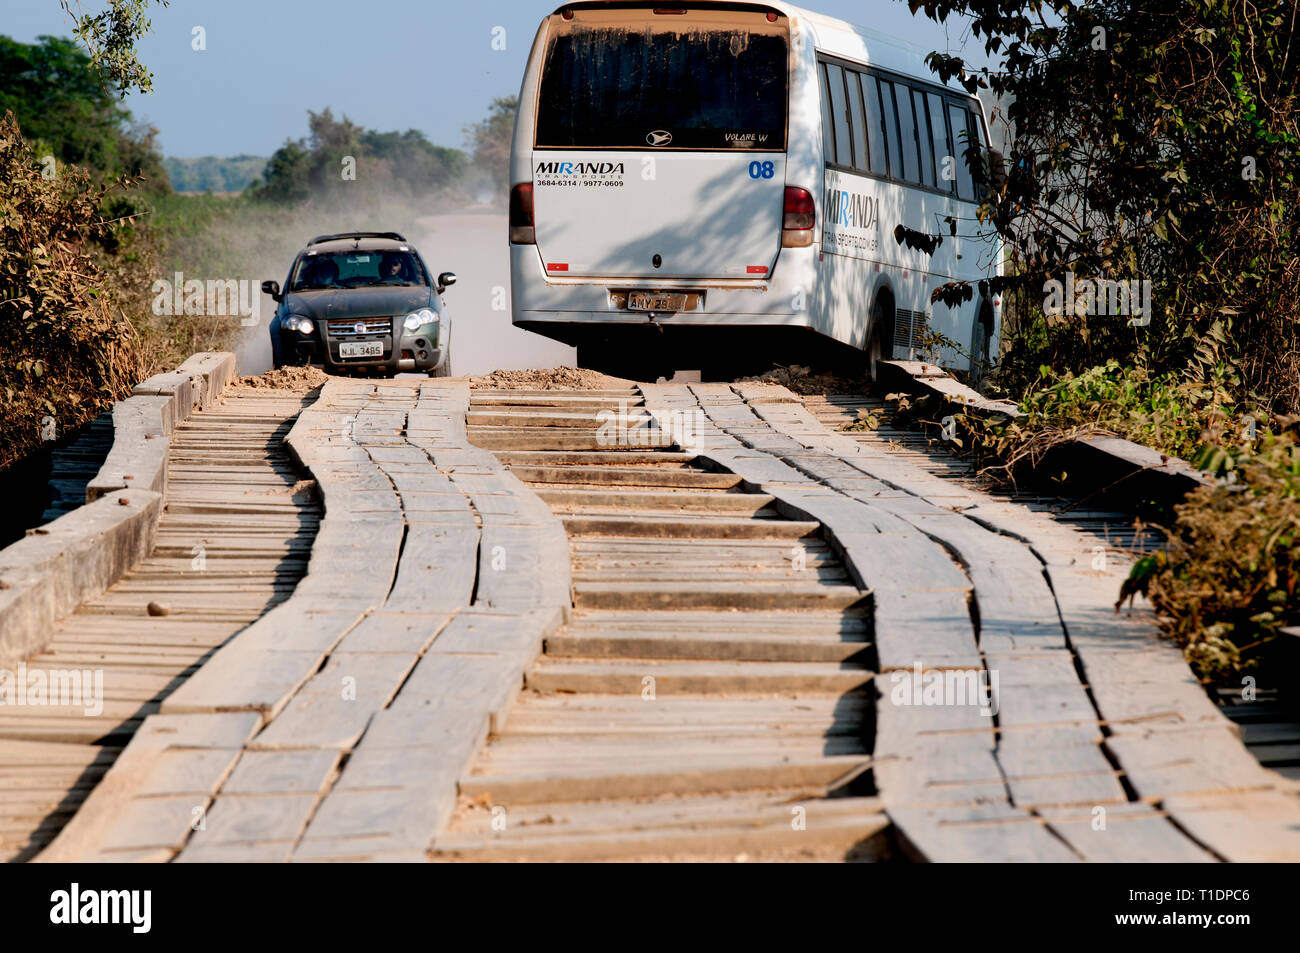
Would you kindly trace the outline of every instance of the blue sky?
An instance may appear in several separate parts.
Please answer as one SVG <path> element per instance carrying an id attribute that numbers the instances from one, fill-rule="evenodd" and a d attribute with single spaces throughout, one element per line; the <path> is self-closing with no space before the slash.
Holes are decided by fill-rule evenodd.
<path id="1" fill-rule="evenodd" d="M 420 129 L 441 145 L 463 147 L 462 127 L 484 117 L 493 98 L 516 94 L 538 22 L 559 6 L 559 0 L 478 0 L 461 4 L 423 0 L 311 0 L 174 0 L 169 8 L 152 8 L 153 32 L 140 45 L 142 59 L 155 75 L 155 92 L 131 96 L 126 103 L 136 117 L 158 126 L 163 153 L 179 157 L 248 154 L 268 156 L 287 139 L 306 135 L 306 111 L 330 107 L 366 127 L 384 130 Z M 929 49 L 944 49 L 983 62 L 982 51 L 957 21 L 942 27 L 921 16 L 913 18 L 902 0 L 807 0 L 806 7 L 880 30 Z M 26 43 L 43 34 L 70 35 L 70 22 L 56 0 L 4 0 L 0 32 Z M 206 31 L 206 51 L 192 50 L 193 29 L 199 25 Z M 495 27 L 505 27 L 505 50 L 491 48 Z M 103 0 L 81 0 L 86 11 L 102 10 Z"/>

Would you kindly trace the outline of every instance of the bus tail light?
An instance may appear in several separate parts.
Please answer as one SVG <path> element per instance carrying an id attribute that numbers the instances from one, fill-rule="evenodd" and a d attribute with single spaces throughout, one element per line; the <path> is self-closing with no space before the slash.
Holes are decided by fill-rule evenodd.
<path id="1" fill-rule="evenodd" d="M 515 185 L 511 192 L 509 203 L 509 241 L 514 244 L 535 244 L 534 197 L 533 193 L 534 187 L 531 182 Z"/>
<path id="2" fill-rule="evenodd" d="M 782 247 L 807 247 L 812 245 L 815 222 L 815 208 L 812 194 L 807 190 L 802 188 L 787 186 L 784 193 L 784 207 L 782 241 Z"/>

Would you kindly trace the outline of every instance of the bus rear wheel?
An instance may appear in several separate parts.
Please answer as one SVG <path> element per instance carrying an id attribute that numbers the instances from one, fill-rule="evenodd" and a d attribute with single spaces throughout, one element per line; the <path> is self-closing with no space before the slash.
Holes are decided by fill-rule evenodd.
<path id="1" fill-rule="evenodd" d="M 985 305 L 974 324 L 972 335 L 970 377 L 972 387 L 979 390 L 984 380 L 991 360 L 992 312 Z"/>
<path id="2" fill-rule="evenodd" d="M 893 310 L 892 303 L 883 297 L 878 299 L 872 310 L 869 341 L 866 349 L 868 368 L 872 381 L 876 383 L 879 379 L 879 362 L 893 359 Z"/>

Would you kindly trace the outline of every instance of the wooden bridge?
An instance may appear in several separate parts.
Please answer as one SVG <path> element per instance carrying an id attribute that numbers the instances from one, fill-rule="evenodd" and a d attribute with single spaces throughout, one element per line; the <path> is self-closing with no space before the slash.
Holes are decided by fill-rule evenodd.
<path id="1" fill-rule="evenodd" d="M 774 384 L 639 385 L 615 390 L 474 390 L 460 379 L 333 380 L 307 396 L 209 379 L 201 399 L 163 380 L 138 398 L 184 407 L 143 450 L 159 471 L 142 489 L 139 461 L 111 455 L 90 503 L 0 555 L 11 629 L 0 628 L 1 668 L 102 671 L 102 704 L 0 706 L 0 848 L 10 859 L 171 861 L 720 859 L 1006 861 L 1300 860 L 1300 799 L 1294 767 L 1261 763 L 1142 608 L 1113 611 L 1135 530 L 1124 513 L 1077 507 L 1064 516 L 1043 496 L 989 493 L 917 434 L 838 430 L 877 397 L 801 398 Z M 140 557 L 39 626 L 18 598 L 59 567 L 52 550 L 91 546 L 58 524 L 81 519 L 92 541 L 131 518 Z"/>

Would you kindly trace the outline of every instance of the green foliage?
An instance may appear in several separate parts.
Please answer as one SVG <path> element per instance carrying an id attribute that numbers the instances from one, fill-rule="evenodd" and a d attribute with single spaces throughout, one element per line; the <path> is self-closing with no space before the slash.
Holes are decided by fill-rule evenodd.
<path id="1" fill-rule="evenodd" d="M 100 212 L 110 186 L 97 185 L 89 174 L 75 166 L 48 180 L 10 112 L 0 122 L 0 328 L 4 328 L 3 353 L 0 357 L 0 470 L 36 448 L 50 428 L 59 435 L 82 424 L 114 400 L 126 395 L 142 370 L 137 334 L 113 304 L 111 281 L 97 263 L 96 243 L 112 231 Z"/>
<path id="2" fill-rule="evenodd" d="M 1201 381 L 1170 372 L 1158 372 L 1145 365 L 1124 367 L 1114 359 L 1078 374 L 1068 371 L 1061 373 L 1044 364 L 1018 404 L 1023 416 L 1012 419 L 960 413 L 953 416 L 962 435 L 957 442 L 990 475 L 1015 477 L 1020 470 L 1035 467 L 1053 447 L 1077 438 L 1097 434 L 1122 437 L 1173 456 L 1192 458 L 1205 445 L 1215 446 L 1233 436 L 1243 415 L 1233 396 L 1235 378 L 1224 364 L 1215 365 Z"/>
<path id="3" fill-rule="evenodd" d="M 59 165 L 80 165 L 90 170 L 102 182 L 125 176 L 142 179 L 148 192 L 165 192 L 171 187 L 155 144 L 156 129 L 131 123 L 131 114 L 119 105 L 105 83 L 105 76 L 72 41 L 43 35 L 35 45 L 24 44 L 0 35 L 0 113 L 12 110 L 26 139 L 39 156 L 53 155 Z"/>
<path id="4" fill-rule="evenodd" d="M 458 150 L 436 146 L 419 130 L 383 133 L 365 129 L 345 117 L 336 120 L 329 107 L 319 113 L 308 111 L 310 134 L 307 138 L 287 141 L 267 162 L 259 180 L 248 189 L 255 200 L 284 204 L 300 204 L 318 196 L 333 203 L 341 201 L 359 204 L 380 193 L 402 192 L 413 195 L 424 195 L 452 187 L 465 169 L 465 156 Z M 355 178 L 344 174 L 354 172 Z"/>
<path id="5" fill-rule="evenodd" d="M 403 133 L 368 130 L 361 137 L 361 144 L 365 153 L 386 164 L 393 180 L 405 184 L 414 191 L 425 191 L 447 186 L 464 172 L 467 159 L 461 150 L 433 145 L 421 131 L 410 129 Z"/>
<path id="6" fill-rule="evenodd" d="M 1300 625 L 1300 467 L 1300 447 L 1293 418 L 1277 420 L 1278 428 L 1260 432 L 1258 439 L 1227 449 L 1228 458 L 1219 469 L 1232 479 L 1197 489 L 1177 508 L 1166 551 L 1143 558 L 1132 571 L 1124 592 L 1143 592 L 1149 597 L 1170 634 L 1185 646 L 1186 655 L 1204 679 L 1214 680 L 1236 675 L 1269 657 L 1281 628 Z"/>
<path id="7" fill-rule="evenodd" d="M 284 204 L 297 204 L 307 201 L 311 196 L 311 180 L 315 166 L 311 152 L 300 142 L 289 141 L 272 155 L 263 172 L 260 180 L 249 186 L 247 194 L 256 200 Z"/>
<path id="8" fill-rule="evenodd" d="M 508 186 L 509 159 L 516 111 L 518 107 L 518 96 L 496 98 L 491 104 L 488 117 L 484 120 L 465 128 L 465 133 L 471 148 L 474 165 L 488 174 L 497 191 L 503 193 Z"/>
<path id="9" fill-rule="evenodd" d="M 1079 276 L 1151 280 L 1155 313 L 1149 327 L 1133 328 L 1113 317 L 1069 317 L 1082 348 L 1051 364 L 1077 372 L 1112 358 L 1200 379 L 1207 369 L 1196 350 L 1217 325 L 1224 340 L 1223 358 L 1240 372 L 1239 400 L 1256 393 L 1276 413 L 1300 411 L 1300 202 L 1295 201 L 1300 150 L 1300 58 L 1294 49 L 1295 0 L 1265 0 L 1245 5 L 1223 0 L 1191 0 L 1173 4 L 1143 0 L 909 0 L 910 6 L 941 22 L 954 13 L 970 18 L 972 32 L 1001 63 L 997 70 L 972 70 L 958 57 L 931 53 L 930 66 L 943 77 L 956 77 L 972 91 L 984 85 L 1003 97 L 1016 136 L 1005 172 L 979 210 L 1017 253 L 1007 286 L 1015 289 L 1016 319 L 1029 314 L 1047 279 L 1062 280 L 1067 269 Z"/>
<path id="10" fill-rule="evenodd" d="M 133 88 L 143 92 L 152 91 L 152 75 L 138 59 L 135 47 L 139 39 L 151 30 L 151 24 L 145 15 L 151 0 L 110 0 L 107 9 L 95 14 L 86 13 L 72 0 L 59 0 L 60 6 L 74 21 L 74 33 L 87 49 L 91 58 L 117 86 L 123 96 Z M 156 0 L 163 7 L 169 6 L 169 0 Z"/>
<path id="11" fill-rule="evenodd" d="M 66 164 L 78 164 L 101 170 L 114 167 L 118 130 L 127 115 L 104 85 L 102 77 L 93 70 L 90 59 L 72 41 L 43 35 L 36 45 L 27 45 L 0 35 L 0 110 L 13 112 L 29 140 L 49 145 L 57 159 Z"/>
<path id="12" fill-rule="evenodd" d="M 880 413 L 875 413 L 865 408 L 859 408 L 854 420 L 839 427 L 839 430 L 849 432 L 873 432 L 879 429 L 882 421 Z"/>
<path id="13" fill-rule="evenodd" d="M 222 193 L 241 192 L 260 177 L 268 162 L 267 158 L 248 155 L 240 155 L 224 158 L 210 156 L 190 159 L 168 157 L 163 162 L 174 190 L 186 192 L 213 192 Z"/>

